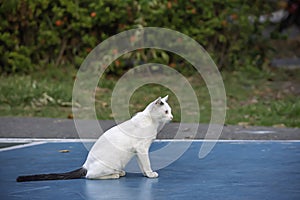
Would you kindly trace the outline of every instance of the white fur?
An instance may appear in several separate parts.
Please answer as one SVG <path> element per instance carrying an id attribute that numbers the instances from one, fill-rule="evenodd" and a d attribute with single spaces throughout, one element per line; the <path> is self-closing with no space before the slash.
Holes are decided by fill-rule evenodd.
<path id="1" fill-rule="evenodd" d="M 124 167 L 125 167 L 132 157 L 136 155 L 140 168 L 144 175 L 150 178 L 155 178 L 159 175 L 151 169 L 149 157 L 149 147 L 164 124 L 173 119 L 170 106 L 167 104 L 168 96 L 162 98 L 160 97 L 148 105 L 143 112 L 139 112 L 133 117 L 131 119 L 109 129 L 100 137 L 94 145 L 89 153 L 86 161 L 83 166 L 87 171 L 86 179 L 115 179 L 125 175 Z"/>

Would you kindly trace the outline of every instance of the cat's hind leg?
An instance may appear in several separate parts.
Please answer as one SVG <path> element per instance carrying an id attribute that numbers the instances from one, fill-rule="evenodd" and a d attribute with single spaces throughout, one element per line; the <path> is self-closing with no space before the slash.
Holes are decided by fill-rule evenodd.
<path id="1" fill-rule="evenodd" d="M 118 178 L 122 177 L 126 175 L 126 172 L 123 170 L 119 172 L 119 173 L 107 175 L 96 177 L 95 179 L 103 180 L 108 179 L 120 179 Z"/>
<path id="2" fill-rule="evenodd" d="M 97 176 L 92 176 L 88 177 L 88 179 L 95 180 L 100 180 L 115 179 L 119 179 L 120 177 L 120 175 L 118 174 L 109 174 L 111 175 Z"/>
<path id="3" fill-rule="evenodd" d="M 123 170 L 122 169 L 119 173 L 119 176 L 122 177 L 126 175 L 126 172 Z"/>
<path id="4" fill-rule="evenodd" d="M 98 179 L 102 180 L 111 179 L 119 179 L 120 177 L 120 175 L 118 174 L 110 174 L 112 175 L 107 175 L 99 177 Z"/>

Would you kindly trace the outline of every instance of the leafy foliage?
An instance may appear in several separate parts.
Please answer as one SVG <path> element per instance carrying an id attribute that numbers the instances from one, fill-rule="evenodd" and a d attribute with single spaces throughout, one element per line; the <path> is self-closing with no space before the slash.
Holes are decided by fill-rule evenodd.
<path id="1" fill-rule="evenodd" d="M 268 12 L 269 6 L 265 1 L 258 0 L 254 1 L 234 0 L 210 0 L 204 1 L 186 0 L 143 0 L 139 1 L 127 0 L 122 1 L 96 0 L 12 0 L 1 3 L 0 12 L 0 71 L 7 73 L 12 73 L 16 72 L 25 73 L 51 65 L 57 66 L 68 65 L 74 65 L 78 67 L 89 52 L 99 43 L 109 37 L 122 31 L 142 26 L 166 27 L 186 34 L 202 44 L 209 52 L 220 68 L 232 69 L 249 65 L 254 66 L 262 66 L 268 59 L 268 52 L 270 48 L 261 34 L 263 26 L 255 22 L 250 22 L 249 16 L 257 16 L 263 12 Z M 160 60 L 171 66 L 179 67 L 180 59 L 174 55 L 157 51 L 145 57 L 148 51 L 142 51 L 132 54 L 130 58 L 139 59 L 143 61 Z M 109 70 L 115 74 L 122 73 L 127 62 L 120 60 Z"/>

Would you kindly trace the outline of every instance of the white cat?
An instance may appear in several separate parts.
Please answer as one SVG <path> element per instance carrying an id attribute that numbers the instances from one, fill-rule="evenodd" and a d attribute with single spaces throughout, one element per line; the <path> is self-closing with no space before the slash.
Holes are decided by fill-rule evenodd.
<path id="1" fill-rule="evenodd" d="M 124 170 L 125 167 L 132 157 L 136 155 L 140 169 L 147 178 L 154 178 L 158 177 L 158 173 L 152 171 L 149 158 L 149 148 L 158 133 L 165 123 L 171 121 L 173 118 L 170 107 L 167 102 L 168 96 L 162 98 L 160 97 L 148 105 L 143 111 L 138 113 L 133 117 L 131 119 L 109 129 L 99 138 L 90 151 L 85 162 L 81 168 L 67 173 L 51 174 L 44 174 L 25 176 L 19 176 L 17 179 L 18 182 L 31 181 L 69 179 L 84 178 L 91 179 L 116 179 L 126 174 Z"/>

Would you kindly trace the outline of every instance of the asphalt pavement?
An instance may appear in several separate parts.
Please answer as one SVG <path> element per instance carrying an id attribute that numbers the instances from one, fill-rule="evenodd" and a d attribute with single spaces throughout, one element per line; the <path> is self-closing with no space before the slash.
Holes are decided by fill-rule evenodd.
<path id="1" fill-rule="evenodd" d="M 74 121 L 70 119 L 37 118 L 15 117 L 0 117 L 0 138 L 39 138 L 43 139 L 47 138 L 58 139 L 75 139 L 79 138 L 84 139 L 97 139 L 103 132 L 116 124 L 114 121 L 110 120 L 98 121 L 102 131 L 93 125 L 95 121 L 91 120 L 81 120 L 80 125 L 84 127 L 88 134 L 78 136 Z M 284 128 L 264 127 L 242 126 L 225 125 L 219 139 L 224 140 L 300 140 L 300 128 Z M 208 128 L 208 124 L 199 124 L 197 133 L 193 133 L 193 127 L 197 126 L 198 124 L 194 124 L 182 123 L 180 127 L 180 123 L 168 123 L 157 136 L 158 139 L 204 139 Z"/>

